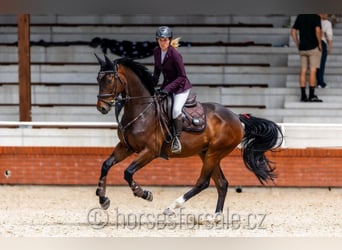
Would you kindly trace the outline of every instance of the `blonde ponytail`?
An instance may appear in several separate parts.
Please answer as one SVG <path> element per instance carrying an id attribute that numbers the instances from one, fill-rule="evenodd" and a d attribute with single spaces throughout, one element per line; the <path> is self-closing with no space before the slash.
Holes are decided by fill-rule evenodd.
<path id="1" fill-rule="evenodd" d="M 178 48 L 179 46 L 179 42 L 181 38 L 182 37 L 178 37 L 176 38 L 171 40 L 171 46 L 175 48 Z"/>

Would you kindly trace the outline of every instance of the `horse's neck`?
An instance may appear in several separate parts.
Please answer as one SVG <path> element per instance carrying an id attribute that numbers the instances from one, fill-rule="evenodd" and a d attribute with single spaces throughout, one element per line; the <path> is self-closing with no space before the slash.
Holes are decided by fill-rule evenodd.
<path id="1" fill-rule="evenodd" d="M 123 114 L 122 115 L 121 122 L 123 126 L 131 129 L 140 131 L 145 131 L 151 127 L 155 123 L 156 119 L 152 119 L 155 117 L 155 107 L 152 99 L 145 99 L 145 101 L 141 102 L 140 103 L 138 99 L 129 99 L 131 100 L 127 100 L 125 105 Z"/>
<path id="2" fill-rule="evenodd" d="M 150 112 L 154 109 L 150 106 L 152 105 L 153 107 L 153 99 L 148 91 L 144 86 L 139 79 L 136 79 L 136 77 L 132 77 L 131 79 L 127 79 L 128 81 L 127 87 L 125 93 L 126 91 L 126 103 L 124 111 L 124 118 L 130 120 L 134 119 L 138 116 L 142 114 L 143 116 L 152 115 L 153 112 Z"/>
<path id="3" fill-rule="evenodd" d="M 141 81 L 136 75 L 125 78 L 127 79 L 126 90 L 126 95 L 135 99 L 136 99 L 140 97 L 149 97 L 150 95 L 149 91 L 147 90 Z"/>

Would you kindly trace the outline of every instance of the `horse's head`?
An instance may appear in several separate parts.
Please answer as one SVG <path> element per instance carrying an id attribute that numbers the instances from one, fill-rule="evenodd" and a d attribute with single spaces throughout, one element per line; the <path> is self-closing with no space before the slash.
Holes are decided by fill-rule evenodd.
<path id="1" fill-rule="evenodd" d="M 97 81 L 99 85 L 99 92 L 97 98 L 98 98 L 97 105 L 97 110 L 103 114 L 107 114 L 110 110 L 115 101 L 115 99 L 118 95 L 124 91 L 124 86 L 119 78 L 117 69 L 117 65 L 110 60 L 106 55 L 104 60 L 103 60 L 95 54 L 96 57 L 100 65 L 100 70 L 98 74 Z"/>

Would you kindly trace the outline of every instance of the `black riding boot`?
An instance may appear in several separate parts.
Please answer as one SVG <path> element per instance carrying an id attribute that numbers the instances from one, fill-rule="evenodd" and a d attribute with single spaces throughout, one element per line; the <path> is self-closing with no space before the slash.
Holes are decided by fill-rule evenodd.
<path id="1" fill-rule="evenodd" d="M 172 141 L 171 150 L 172 153 L 181 153 L 182 148 L 181 146 L 180 139 L 180 135 L 181 135 L 183 120 L 182 122 L 182 117 L 181 115 L 174 119 L 173 118 L 174 132 L 174 137 Z"/>

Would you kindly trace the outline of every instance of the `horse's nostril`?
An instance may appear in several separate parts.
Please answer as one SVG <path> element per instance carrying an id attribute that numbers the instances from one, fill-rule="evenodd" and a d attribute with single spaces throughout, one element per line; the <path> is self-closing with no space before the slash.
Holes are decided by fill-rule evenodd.
<path id="1" fill-rule="evenodd" d="M 104 114 L 108 113 L 108 111 L 105 107 L 101 107 L 101 110 L 100 110 L 102 114 Z"/>

